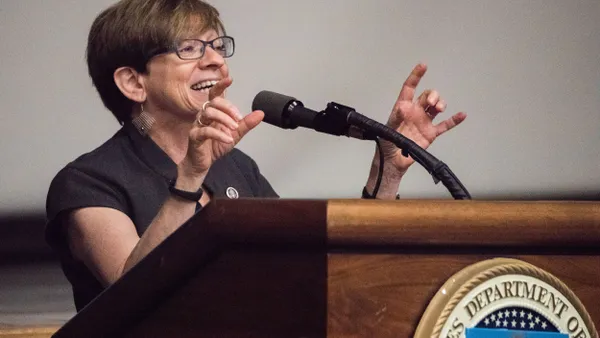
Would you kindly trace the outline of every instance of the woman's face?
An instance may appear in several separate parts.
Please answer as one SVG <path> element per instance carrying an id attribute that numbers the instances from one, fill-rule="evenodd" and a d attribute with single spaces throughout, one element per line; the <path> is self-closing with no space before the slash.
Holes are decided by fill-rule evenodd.
<path id="1" fill-rule="evenodd" d="M 171 114 L 180 119 L 194 121 L 197 112 L 201 109 L 203 103 L 209 99 L 209 90 L 215 82 L 229 76 L 227 64 L 221 55 L 211 48 L 206 46 L 203 58 L 195 60 L 181 60 L 175 52 L 159 55 L 151 59 L 148 63 L 148 72 L 144 75 L 144 82 L 146 93 L 145 109 L 156 116 L 160 114 Z M 218 33 L 212 29 L 198 36 L 186 37 L 206 41 L 210 41 L 218 37 Z"/>

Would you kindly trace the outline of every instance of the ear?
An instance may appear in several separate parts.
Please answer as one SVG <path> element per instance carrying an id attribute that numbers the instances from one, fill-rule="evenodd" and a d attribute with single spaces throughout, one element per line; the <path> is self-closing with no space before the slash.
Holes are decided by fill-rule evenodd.
<path id="1" fill-rule="evenodd" d="M 146 101 L 146 92 L 143 83 L 143 77 L 134 69 L 130 67 L 122 67 L 115 70 L 113 77 L 116 85 L 124 95 L 132 101 L 140 103 Z"/>

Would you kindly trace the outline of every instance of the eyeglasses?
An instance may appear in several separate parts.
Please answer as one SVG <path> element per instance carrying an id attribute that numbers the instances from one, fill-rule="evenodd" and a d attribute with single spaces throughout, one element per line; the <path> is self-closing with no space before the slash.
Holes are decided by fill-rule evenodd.
<path id="1" fill-rule="evenodd" d="M 193 60 L 202 58 L 204 56 L 207 46 L 209 46 L 224 58 L 229 58 L 234 54 L 235 46 L 234 38 L 229 36 L 221 36 L 209 41 L 205 41 L 197 39 L 185 39 L 181 40 L 172 46 L 158 49 L 149 55 L 148 60 L 153 57 L 160 54 L 172 52 L 175 52 L 180 59 L 185 60 Z"/>

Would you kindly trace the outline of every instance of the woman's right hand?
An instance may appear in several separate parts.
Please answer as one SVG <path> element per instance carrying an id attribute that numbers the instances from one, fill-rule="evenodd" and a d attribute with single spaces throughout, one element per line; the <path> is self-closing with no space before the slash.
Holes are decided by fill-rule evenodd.
<path id="1" fill-rule="evenodd" d="M 224 91 L 233 83 L 230 76 L 219 81 L 209 90 L 209 101 L 204 105 L 206 109 L 199 111 L 193 126 L 190 131 L 188 147 L 186 156 L 179 165 L 179 177 L 183 176 L 203 180 L 214 161 L 227 154 L 247 133 L 258 125 L 264 117 L 264 113 L 260 111 L 254 111 L 243 118 L 238 108 L 224 97 Z"/>

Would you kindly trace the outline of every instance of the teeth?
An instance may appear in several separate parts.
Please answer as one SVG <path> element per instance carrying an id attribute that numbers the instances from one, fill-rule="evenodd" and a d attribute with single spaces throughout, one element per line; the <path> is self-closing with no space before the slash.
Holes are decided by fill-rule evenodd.
<path id="1" fill-rule="evenodd" d="M 208 81 L 203 81 L 195 84 L 191 86 L 191 89 L 196 90 L 203 90 L 208 89 L 215 85 L 218 82 L 215 80 L 206 80 Z"/>

